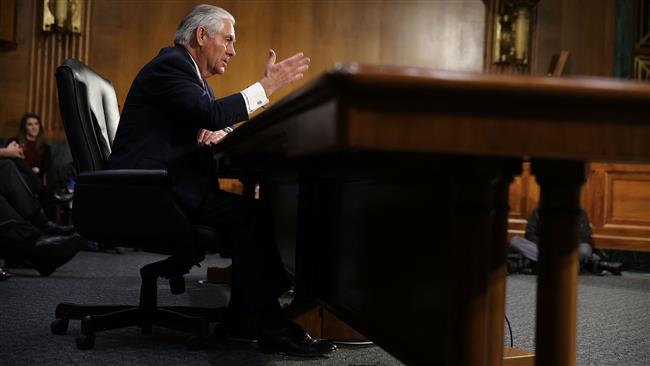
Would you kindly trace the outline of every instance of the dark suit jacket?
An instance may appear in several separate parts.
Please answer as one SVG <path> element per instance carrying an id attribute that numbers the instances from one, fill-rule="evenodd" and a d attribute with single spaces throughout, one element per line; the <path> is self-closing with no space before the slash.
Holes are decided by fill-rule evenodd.
<path id="1" fill-rule="evenodd" d="M 156 57 L 141 69 L 133 82 L 124 106 L 108 165 L 108 169 L 166 169 L 172 178 L 175 192 L 183 203 L 190 208 L 195 208 L 218 187 L 210 150 L 198 146 L 197 139 L 200 129 L 219 130 L 243 120 L 249 119 L 243 96 L 239 93 L 220 99 L 215 99 L 209 86 L 199 78 L 189 53 L 181 46 L 177 46 L 162 49 Z"/>

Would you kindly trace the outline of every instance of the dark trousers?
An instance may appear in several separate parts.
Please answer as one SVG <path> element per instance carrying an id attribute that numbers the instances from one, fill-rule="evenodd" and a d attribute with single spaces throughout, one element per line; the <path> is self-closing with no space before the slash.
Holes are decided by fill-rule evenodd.
<path id="1" fill-rule="evenodd" d="M 40 202 L 40 206 L 44 208 L 48 212 L 52 211 L 57 203 L 54 197 L 54 191 L 49 187 L 43 184 L 40 176 L 33 172 L 30 166 L 24 159 L 16 158 L 9 158 L 5 159 L 12 162 L 21 176 L 23 181 L 34 194 L 38 196 Z"/>
<path id="2" fill-rule="evenodd" d="M 534 262 L 538 262 L 538 252 L 539 252 L 537 244 L 533 242 L 521 237 L 516 236 L 512 238 L 510 244 L 511 250 L 521 253 L 525 257 L 530 260 Z M 590 244 L 586 243 L 579 243 L 578 249 L 580 265 L 582 266 L 585 265 L 591 256 L 592 252 L 592 248 Z"/>
<path id="3" fill-rule="evenodd" d="M 16 212 L 23 218 L 29 218 L 38 212 L 40 208 L 39 198 L 31 188 L 18 169 L 14 162 L 10 159 L 4 159 L 0 158 L 0 195 L 4 196 L 15 212 Z M 0 221 L 3 216 L 3 213 L 9 216 L 10 212 L 0 211 Z"/>
<path id="4" fill-rule="evenodd" d="M 40 207 L 38 197 L 34 195 L 13 162 L 8 159 L 0 159 L 0 258 L 19 261 L 26 257 L 36 241 L 44 233 L 30 223 L 27 219 L 39 213 Z"/>
<path id="5" fill-rule="evenodd" d="M 278 298 L 291 287 L 291 282 L 286 272 L 275 241 L 273 227 L 273 219 L 269 208 L 260 201 L 220 190 L 216 190 L 211 198 L 205 200 L 193 217 L 193 223 L 211 227 L 224 235 L 224 243 L 232 254 L 232 282 L 230 304 L 231 311 L 240 312 L 245 316 L 252 315 L 261 317 L 260 321 L 264 322 L 266 317 L 275 318 L 279 309 Z"/>

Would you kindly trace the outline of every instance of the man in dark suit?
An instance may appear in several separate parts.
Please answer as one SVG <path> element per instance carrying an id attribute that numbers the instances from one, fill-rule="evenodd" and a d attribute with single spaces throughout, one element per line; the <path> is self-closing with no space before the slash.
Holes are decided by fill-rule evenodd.
<path id="1" fill-rule="evenodd" d="M 219 189 L 210 151 L 205 146 L 217 143 L 231 125 L 248 119 L 250 113 L 268 102 L 268 95 L 300 78 L 308 68 L 309 59 L 300 52 L 276 64 L 275 52 L 271 50 L 263 79 L 238 93 L 216 100 L 205 78 L 225 73 L 228 63 L 235 54 L 235 20 L 227 11 L 211 5 L 199 5 L 183 19 L 174 37 L 174 47 L 165 48 L 138 73 L 127 96 L 108 165 L 112 169 L 166 169 L 172 178 L 175 194 L 186 208 L 195 224 L 208 225 L 223 233 L 233 243 L 232 254 L 233 264 L 232 287 L 227 326 L 232 333 L 241 333 L 244 324 L 260 324 L 252 330 L 261 351 L 287 353 L 299 355 L 320 355 L 333 351 L 336 347 L 329 342 L 314 340 L 298 326 L 285 319 L 277 299 L 291 286 L 275 244 L 270 211 L 257 201 L 225 192 Z"/>

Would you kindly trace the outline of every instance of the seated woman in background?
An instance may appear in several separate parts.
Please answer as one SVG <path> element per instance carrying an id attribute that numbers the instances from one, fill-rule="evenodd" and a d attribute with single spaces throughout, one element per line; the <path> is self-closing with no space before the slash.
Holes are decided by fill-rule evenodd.
<path id="1" fill-rule="evenodd" d="M 41 119 L 36 113 L 27 113 L 22 116 L 19 127 L 19 135 L 16 140 L 23 148 L 24 158 L 27 164 L 32 170 L 36 174 L 41 178 L 41 182 L 45 184 L 45 178 L 50 168 L 51 154 L 51 148 L 45 141 L 43 137 Z"/>
<path id="2" fill-rule="evenodd" d="M 41 201 L 41 204 L 50 218 L 54 217 L 54 210 L 56 205 L 70 201 L 71 197 L 57 197 L 53 190 L 48 186 L 45 178 L 50 168 L 50 164 L 52 159 L 50 146 L 44 140 L 42 130 L 42 124 L 39 116 L 34 113 L 27 113 L 22 116 L 19 127 L 19 136 L 9 141 L 9 145 L 18 143 L 22 153 L 20 155 L 4 157 L 11 160 L 21 174 L 24 181 L 28 186 L 30 190 L 38 195 Z"/>

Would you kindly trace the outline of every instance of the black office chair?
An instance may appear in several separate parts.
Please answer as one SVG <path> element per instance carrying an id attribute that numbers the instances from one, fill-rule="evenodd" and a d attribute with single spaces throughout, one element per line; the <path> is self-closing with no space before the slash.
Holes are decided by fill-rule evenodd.
<path id="1" fill-rule="evenodd" d="M 112 245 L 141 248 L 146 251 L 171 255 L 167 259 L 146 265 L 140 269 L 142 281 L 139 305 L 88 306 L 64 303 L 58 305 L 51 329 L 54 334 L 65 334 L 70 320 L 81 320 L 81 334 L 77 339 L 78 349 L 89 349 L 94 346 L 95 332 L 131 326 L 141 326 L 144 333 L 150 333 L 153 325 L 192 333 L 188 341 L 189 348 L 202 348 L 209 333 L 209 322 L 220 321 L 224 308 L 157 307 L 157 278 L 161 277 L 169 279 L 172 293 L 179 294 L 185 292 L 184 275 L 204 258 L 206 249 L 216 251 L 215 245 L 219 240 L 217 233 L 207 227 L 193 226 L 172 195 L 170 178 L 165 170 L 103 170 L 110 152 L 119 120 L 119 114 L 115 92 L 111 83 L 77 60 L 69 59 L 55 71 L 61 116 L 76 167 L 80 173 L 76 182 L 72 214 L 75 227 L 82 236 L 90 240 Z"/>

